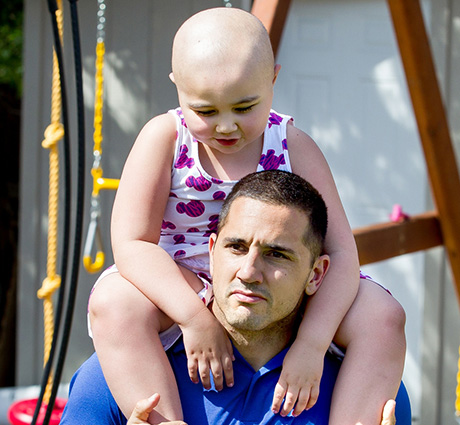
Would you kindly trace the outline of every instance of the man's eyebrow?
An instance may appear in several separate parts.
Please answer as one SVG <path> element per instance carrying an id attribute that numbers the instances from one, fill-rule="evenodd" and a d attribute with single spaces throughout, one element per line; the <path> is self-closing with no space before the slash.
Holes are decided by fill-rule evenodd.
<path id="1" fill-rule="evenodd" d="M 274 251 L 277 251 L 285 253 L 296 257 L 298 256 L 296 252 L 292 249 L 282 245 L 274 244 L 266 244 L 268 245 L 264 245 Z"/>
<path id="2" fill-rule="evenodd" d="M 234 243 L 246 243 L 246 242 L 243 238 L 233 237 L 225 237 L 223 240 L 223 241 L 225 244 Z"/>
<path id="3" fill-rule="evenodd" d="M 296 257 L 298 256 L 295 250 L 292 249 L 283 245 L 275 244 L 264 244 L 263 247 L 269 249 L 273 251 L 277 251 L 285 253 Z M 224 244 L 229 244 L 233 243 L 238 244 L 246 244 L 247 242 L 245 239 L 237 237 L 226 237 L 222 240 Z"/>

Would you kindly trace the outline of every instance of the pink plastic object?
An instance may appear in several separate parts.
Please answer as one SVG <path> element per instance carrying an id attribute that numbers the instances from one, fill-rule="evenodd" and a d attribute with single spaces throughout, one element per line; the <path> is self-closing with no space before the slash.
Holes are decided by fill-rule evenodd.
<path id="1" fill-rule="evenodd" d="M 398 222 L 403 221 L 409 219 L 409 215 L 405 214 L 402 209 L 401 205 L 397 204 L 395 204 L 390 215 L 390 220 L 393 222 Z"/>
<path id="2" fill-rule="evenodd" d="M 31 424 L 36 404 L 37 404 L 38 398 L 34 398 L 36 399 L 22 400 L 13 403 L 8 410 L 8 419 L 12 425 L 27 425 Z M 58 398 L 55 401 L 54 407 L 50 418 L 49 425 L 58 425 L 60 421 L 65 405 L 67 400 Z M 40 410 L 37 420 L 37 425 L 42 425 L 46 411 L 46 405 L 43 404 Z"/>

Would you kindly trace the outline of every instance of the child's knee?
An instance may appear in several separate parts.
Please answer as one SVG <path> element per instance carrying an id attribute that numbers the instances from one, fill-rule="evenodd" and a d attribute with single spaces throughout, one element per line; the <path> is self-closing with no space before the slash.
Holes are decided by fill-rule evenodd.
<path id="1" fill-rule="evenodd" d="M 364 341 L 368 340 L 381 341 L 387 341 L 394 340 L 405 344 L 405 330 L 404 332 L 406 318 L 404 310 L 397 300 L 377 284 L 367 280 L 361 280 L 358 295 L 339 328 L 334 342 L 346 347 L 352 341 Z"/>
<path id="2" fill-rule="evenodd" d="M 381 311 L 382 319 L 384 323 L 385 327 L 397 333 L 404 333 L 405 326 L 406 320 L 406 315 L 404 310 L 400 303 L 399 303 L 393 296 L 385 297 L 385 303 L 384 307 Z"/>
<path id="3" fill-rule="evenodd" d="M 101 330 L 105 333 L 108 329 L 116 328 L 119 332 L 132 331 L 134 323 L 140 329 L 143 325 L 150 326 L 155 330 L 156 323 L 161 312 L 136 288 L 117 274 L 108 276 L 99 282 L 91 296 L 89 302 L 89 314 L 91 325 L 93 331 Z"/>
<path id="4" fill-rule="evenodd" d="M 405 331 L 406 315 L 404 310 L 400 303 L 391 295 L 380 287 L 372 282 L 367 283 L 374 286 L 368 293 L 366 303 L 368 304 L 366 309 L 367 313 L 367 318 L 361 318 L 365 321 L 363 325 L 373 340 L 378 341 L 384 344 L 405 346 Z"/>

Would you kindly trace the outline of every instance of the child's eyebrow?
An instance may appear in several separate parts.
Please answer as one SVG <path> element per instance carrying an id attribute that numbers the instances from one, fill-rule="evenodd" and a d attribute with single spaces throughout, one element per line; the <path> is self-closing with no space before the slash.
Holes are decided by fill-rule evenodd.
<path id="1" fill-rule="evenodd" d="M 255 101 L 259 99 L 261 97 L 257 95 L 253 95 L 255 96 L 249 96 L 242 99 L 235 103 L 236 104 L 241 104 L 250 103 Z"/>
<path id="2" fill-rule="evenodd" d="M 234 103 L 234 105 L 237 105 L 251 103 L 258 100 L 260 97 L 259 95 L 256 95 L 252 96 L 248 96 L 241 99 Z M 187 103 L 187 104 L 189 108 L 194 109 L 208 108 L 212 108 L 212 105 L 202 102 L 204 103 L 195 102 L 197 103 L 191 102 Z"/>

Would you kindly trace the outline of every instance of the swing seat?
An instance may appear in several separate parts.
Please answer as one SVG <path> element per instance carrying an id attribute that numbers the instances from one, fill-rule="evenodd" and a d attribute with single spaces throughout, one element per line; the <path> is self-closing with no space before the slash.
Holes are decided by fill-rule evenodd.
<path id="1" fill-rule="evenodd" d="M 33 398 L 35 399 L 20 400 L 13 403 L 8 410 L 8 419 L 11 425 L 27 425 L 31 424 L 33 417 L 36 404 L 37 404 L 38 398 Z M 60 421 L 67 399 L 56 398 L 53 410 L 50 418 L 49 425 L 58 425 Z M 37 420 L 37 425 L 43 424 L 47 406 L 43 404 L 40 410 Z"/>

